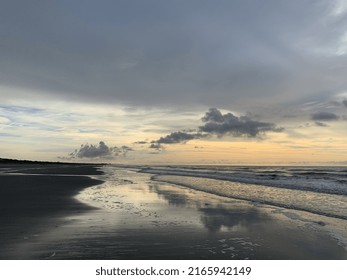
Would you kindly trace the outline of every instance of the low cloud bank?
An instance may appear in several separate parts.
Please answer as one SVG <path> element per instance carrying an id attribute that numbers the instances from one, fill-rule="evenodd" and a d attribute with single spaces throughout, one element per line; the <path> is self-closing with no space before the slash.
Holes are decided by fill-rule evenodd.
<path id="1" fill-rule="evenodd" d="M 102 141 L 100 141 L 98 145 L 88 144 L 82 144 L 80 148 L 69 154 L 70 159 L 71 158 L 90 158 L 88 159 L 95 158 L 114 158 L 119 156 L 123 156 L 124 158 L 128 152 L 133 151 L 133 149 L 127 146 L 123 146 L 119 147 L 115 146 L 114 147 L 110 147 L 107 145 Z"/>

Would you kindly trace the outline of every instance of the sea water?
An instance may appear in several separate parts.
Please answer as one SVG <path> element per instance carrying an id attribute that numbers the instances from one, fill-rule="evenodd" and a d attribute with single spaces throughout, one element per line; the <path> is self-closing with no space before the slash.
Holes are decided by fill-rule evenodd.
<path id="1" fill-rule="evenodd" d="M 189 166 L 187 167 L 153 167 L 143 168 L 141 172 L 156 174 L 152 179 L 180 185 L 199 190 L 227 197 L 246 200 L 258 203 L 280 206 L 286 208 L 306 211 L 322 215 L 334 217 L 343 219 L 347 219 L 347 167 L 244 167 L 222 166 Z"/>

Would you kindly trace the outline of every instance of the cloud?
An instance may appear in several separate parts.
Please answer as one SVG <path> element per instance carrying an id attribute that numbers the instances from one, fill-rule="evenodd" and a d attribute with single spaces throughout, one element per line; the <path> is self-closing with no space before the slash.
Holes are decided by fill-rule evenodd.
<path id="1" fill-rule="evenodd" d="M 307 149 L 307 147 L 305 146 L 295 145 L 292 145 L 288 146 L 289 148 L 294 149 Z"/>
<path id="2" fill-rule="evenodd" d="M 190 141 L 188 140 L 199 139 L 203 137 L 204 136 L 200 133 L 195 133 L 180 131 L 176 132 L 173 132 L 164 137 L 160 137 L 155 143 L 164 144 L 173 144 L 185 142 Z"/>
<path id="3" fill-rule="evenodd" d="M 137 141 L 133 143 L 135 144 L 139 144 L 140 145 L 149 143 L 146 141 Z"/>
<path id="4" fill-rule="evenodd" d="M 347 107 L 347 100 L 343 100 L 342 102 L 345 107 Z"/>
<path id="5" fill-rule="evenodd" d="M 323 127 L 328 127 L 328 125 L 322 122 L 317 121 L 314 123 L 318 126 Z"/>
<path id="6" fill-rule="evenodd" d="M 18 135 L 7 133 L 0 132 L 0 136 L 3 137 L 20 137 L 22 136 Z"/>
<path id="7" fill-rule="evenodd" d="M 157 141 L 152 141 L 152 142 L 149 147 L 150 149 L 154 149 L 158 151 L 160 151 L 164 149 L 164 148 L 161 144 L 156 142 Z"/>
<path id="8" fill-rule="evenodd" d="M 326 104 L 332 107 L 337 107 L 341 106 L 341 103 L 338 101 L 330 100 L 332 101 L 330 101 Z"/>
<path id="9" fill-rule="evenodd" d="M 5 117 L 2 117 L 0 114 L 0 124 L 7 124 L 11 123 L 10 119 Z"/>
<path id="10" fill-rule="evenodd" d="M 226 135 L 230 135 L 238 137 L 243 136 L 250 137 L 254 138 L 266 132 L 279 132 L 283 130 L 283 128 L 279 128 L 274 124 L 272 123 L 256 121 L 247 116 L 236 116 L 231 113 L 227 113 L 223 115 L 218 109 L 214 108 L 210 108 L 209 110 L 201 120 L 206 123 L 198 128 L 200 131 L 205 133 L 217 135 L 219 137 Z"/>
<path id="11" fill-rule="evenodd" d="M 116 146 L 112 147 L 107 146 L 104 141 L 99 141 L 99 145 L 87 144 L 82 144 L 80 148 L 69 154 L 70 159 L 71 158 L 108 158 L 110 159 L 119 156 L 126 156 L 127 152 L 133 151 L 133 149 L 127 146 L 123 146 L 119 147 Z"/>
<path id="12" fill-rule="evenodd" d="M 334 121 L 339 119 L 340 117 L 337 115 L 333 113 L 327 112 L 318 112 L 311 115 L 311 119 L 317 121 Z"/>
<path id="13" fill-rule="evenodd" d="M 343 40 L 346 29 L 346 19 L 333 13 L 332 0 L 312 1 L 293 0 L 281 1 L 270 0 L 250 5 L 247 1 L 214 1 L 164 1 L 148 0 L 145 5 L 142 1 L 103 1 L 102 5 L 96 1 L 77 0 L 73 1 L 34 1 L 21 1 L 20 8 L 17 0 L 2 0 L 0 12 L 1 24 L 0 37 L 1 85 L 12 88 L 23 88 L 23 96 L 27 98 L 27 90 L 41 91 L 46 97 L 95 103 L 111 103 L 146 106 L 187 107 L 198 104 L 205 106 L 237 106 L 241 111 L 253 106 L 255 96 L 259 104 L 276 104 L 287 101 L 299 102 L 309 96 L 325 96 L 346 91 L 346 82 L 347 68 L 337 66 L 346 64 L 346 55 L 342 55 Z M 14 98 L 8 93 L 1 93 L 1 98 Z"/>
<path id="14" fill-rule="evenodd" d="M 173 132 L 165 136 L 151 142 L 150 148 L 162 148 L 161 144 L 171 144 L 184 143 L 191 140 L 205 138 L 213 136 L 222 137 L 226 135 L 230 135 L 236 137 L 246 137 L 253 138 L 258 137 L 267 132 L 279 132 L 283 130 L 272 123 L 256 121 L 247 116 L 242 116 L 238 117 L 230 113 L 223 114 L 216 108 L 210 108 L 201 119 L 205 124 L 201 126 L 196 130 L 186 131 L 181 131 Z"/>

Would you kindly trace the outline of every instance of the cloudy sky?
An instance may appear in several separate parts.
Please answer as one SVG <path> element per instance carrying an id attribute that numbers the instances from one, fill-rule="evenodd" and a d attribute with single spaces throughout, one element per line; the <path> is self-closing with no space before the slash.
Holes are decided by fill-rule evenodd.
<path id="1" fill-rule="evenodd" d="M 150 0 L 62 0 L 50 1 L 0 0 L 0 157 L 21 159 L 160 164 L 190 163 L 211 164 L 261 164 L 338 163 L 347 161 L 347 1 L 343 0 L 263 0 L 178 0 L 172 1 Z"/>

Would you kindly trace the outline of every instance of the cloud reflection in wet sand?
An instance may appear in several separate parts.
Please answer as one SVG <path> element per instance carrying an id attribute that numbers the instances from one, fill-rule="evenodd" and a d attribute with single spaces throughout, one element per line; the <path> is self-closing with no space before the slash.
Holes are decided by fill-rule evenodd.
<path id="1" fill-rule="evenodd" d="M 167 200 L 169 204 L 179 207 L 185 207 L 189 205 L 196 208 L 201 215 L 200 219 L 202 223 L 208 230 L 213 232 L 221 230 L 224 227 L 231 228 L 237 226 L 247 227 L 247 225 L 254 223 L 259 223 L 260 220 L 268 220 L 270 217 L 259 211 L 254 207 L 249 207 L 249 206 L 242 208 L 240 206 L 236 206 L 236 203 L 228 202 L 221 203 L 222 198 L 215 198 L 216 202 L 207 196 L 203 196 L 200 200 L 201 195 L 196 194 L 200 192 L 194 192 L 194 198 L 189 198 L 187 194 L 178 193 L 177 188 L 172 190 L 165 189 L 161 184 L 154 183 L 149 186 L 149 189 L 156 192 L 161 197 Z"/>
<path id="2" fill-rule="evenodd" d="M 314 259 L 318 258 L 333 259 L 347 258 L 346 251 L 325 233 L 307 227 L 309 221 L 294 220 L 281 214 L 275 214 L 276 207 L 265 207 L 242 201 L 222 197 L 170 184 L 150 181 L 150 174 L 142 174 L 131 171 L 106 167 L 105 171 L 110 172 L 105 178 L 106 184 L 85 189 L 78 198 L 101 209 L 68 219 L 66 224 L 41 237 L 43 248 L 26 248 L 30 258 L 79 259 L 248 259 Z"/>

